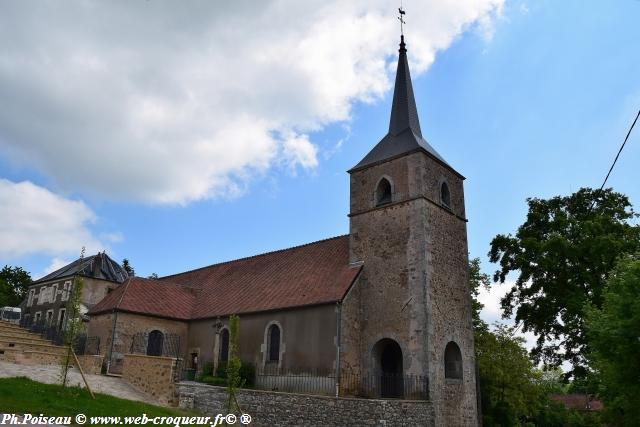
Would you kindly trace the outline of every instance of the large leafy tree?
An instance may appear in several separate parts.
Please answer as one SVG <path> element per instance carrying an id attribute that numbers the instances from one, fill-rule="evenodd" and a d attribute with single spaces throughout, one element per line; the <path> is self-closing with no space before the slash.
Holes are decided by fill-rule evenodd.
<path id="1" fill-rule="evenodd" d="M 602 295 L 603 303 L 600 309 L 591 307 L 587 309 L 587 335 L 591 349 L 589 359 L 600 380 L 601 388 L 600 394 L 605 400 L 605 409 L 612 418 L 613 425 L 640 426 L 640 255 L 624 257 L 610 276 Z"/>
<path id="2" fill-rule="evenodd" d="M 640 228 L 630 223 L 636 216 L 627 197 L 610 189 L 598 190 L 583 188 L 569 196 L 546 199 L 527 198 L 529 209 L 525 223 L 519 227 L 516 235 L 497 235 L 491 243 L 490 260 L 500 265 L 494 276 L 495 281 L 505 282 L 511 272 L 518 272 L 518 276 L 513 286 L 501 301 L 504 317 L 511 317 L 515 309 L 515 321 L 522 324 L 523 331 L 532 331 L 539 337 L 532 352 L 535 361 L 541 360 L 556 366 L 568 360 L 574 368 L 569 374 L 580 377 L 586 373 L 585 355 L 587 343 L 584 333 L 584 306 L 602 307 L 604 284 L 620 255 L 634 252 L 640 245 Z"/>
<path id="3" fill-rule="evenodd" d="M 17 306 L 22 302 L 26 295 L 28 287 L 32 281 L 30 274 L 20 267 L 11 267 L 7 265 L 0 271 L 0 307 L 7 306 Z"/>
<path id="4" fill-rule="evenodd" d="M 480 313 L 484 305 L 479 300 L 479 293 L 482 288 L 488 289 L 491 283 L 489 275 L 481 271 L 480 262 L 480 258 L 474 258 L 469 261 L 469 290 L 471 294 L 472 306 L 472 316 L 474 331 L 483 331 L 488 329 L 488 325 L 480 317 Z"/>

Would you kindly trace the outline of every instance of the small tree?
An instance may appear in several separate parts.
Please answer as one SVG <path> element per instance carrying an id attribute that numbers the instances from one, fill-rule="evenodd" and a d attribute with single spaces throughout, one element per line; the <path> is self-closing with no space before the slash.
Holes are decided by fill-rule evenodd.
<path id="1" fill-rule="evenodd" d="M 135 271 L 134 269 L 127 258 L 124 258 L 122 262 L 122 267 L 127 273 L 129 277 L 131 277 L 135 276 Z"/>
<path id="2" fill-rule="evenodd" d="M 74 276 L 67 307 L 67 319 L 64 331 L 64 342 L 67 347 L 67 351 L 64 363 L 62 364 L 61 381 L 63 388 L 67 383 L 68 371 L 70 366 L 73 353 L 73 346 L 76 341 L 79 334 L 83 331 L 84 327 L 82 320 L 80 311 L 82 290 L 84 285 L 82 277 Z M 79 261 L 81 267 L 84 260 L 85 249 L 83 246 Z"/>
<path id="3" fill-rule="evenodd" d="M 239 322 L 239 318 L 236 314 L 229 317 L 229 358 L 226 369 L 227 381 L 227 393 L 228 397 L 227 408 L 227 413 L 233 413 L 242 412 L 236 398 L 236 389 L 244 385 L 241 378 L 240 371 L 242 365 L 238 353 Z"/>

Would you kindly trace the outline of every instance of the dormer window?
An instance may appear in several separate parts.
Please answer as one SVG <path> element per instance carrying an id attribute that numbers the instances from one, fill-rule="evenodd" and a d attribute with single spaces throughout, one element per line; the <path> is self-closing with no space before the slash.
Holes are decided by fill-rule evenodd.
<path id="1" fill-rule="evenodd" d="M 450 192 L 448 186 L 446 182 L 443 182 L 441 185 L 440 194 L 440 198 L 441 204 L 445 207 L 451 209 Z"/>
<path id="2" fill-rule="evenodd" d="M 391 203 L 392 199 L 391 184 L 386 178 L 382 178 L 379 182 L 375 194 L 376 206 L 379 206 Z"/>

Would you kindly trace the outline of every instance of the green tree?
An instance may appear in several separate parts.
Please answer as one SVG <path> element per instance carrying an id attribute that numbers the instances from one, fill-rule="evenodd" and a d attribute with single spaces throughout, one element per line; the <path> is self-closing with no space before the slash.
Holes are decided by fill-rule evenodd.
<path id="1" fill-rule="evenodd" d="M 476 333 L 476 360 L 480 375 L 480 385 L 482 402 L 483 424 L 491 426 L 495 425 L 508 426 L 521 424 L 521 421 L 534 415 L 542 391 L 539 386 L 540 374 L 534 367 L 524 346 L 524 338 L 515 335 L 514 328 L 497 323 L 493 331 L 485 330 Z"/>
<path id="2" fill-rule="evenodd" d="M 478 257 L 469 260 L 469 285 L 472 301 L 472 316 L 474 331 L 483 331 L 488 329 L 488 325 L 480 317 L 480 313 L 484 306 L 478 299 L 481 288 L 489 289 L 491 283 L 489 275 L 481 271 L 480 260 Z"/>
<path id="3" fill-rule="evenodd" d="M 81 307 L 81 301 L 82 291 L 84 284 L 82 277 L 74 275 L 67 306 L 67 319 L 65 324 L 64 337 L 64 343 L 67 348 L 66 358 L 61 366 L 61 385 L 66 388 L 69 368 L 72 362 L 73 351 L 73 347 L 77 339 L 79 334 L 83 332 L 84 328 L 80 309 Z M 83 264 L 85 249 L 83 246 L 79 261 L 79 265 Z"/>
<path id="4" fill-rule="evenodd" d="M 7 265 L 0 271 L 0 307 L 9 306 L 19 306 L 25 297 L 29 286 L 32 282 L 31 275 L 20 267 L 11 267 Z"/>
<path id="5" fill-rule="evenodd" d="M 122 262 L 122 267 L 127 273 L 129 277 L 131 277 L 135 276 L 135 271 L 134 269 L 127 258 L 124 258 Z"/>
<path id="6" fill-rule="evenodd" d="M 505 282 L 510 272 L 519 272 L 516 283 L 501 301 L 504 317 L 511 317 L 515 309 L 515 321 L 523 326 L 523 331 L 532 331 L 539 338 L 531 354 L 536 362 L 542 360 L 557 367 L 564 361 L 569 361 L 573 368 L 569 375 L 583 376 L 587 373 L 585 357 L 588 345 L 584 333 L 584 307 L 592 305 L 597 308 L 601 307 L 604 284 L 620 255 L 636 251 L 640 245 L 640 227 L 632 225 L 630 221 L 636 216 L 627 197 L 610 189 L 598 190 L 584 188 L 569 196 L 547 199 L 527 198 L 529 209 L 526 221 L 518 229 L 516 235 L 498 235 L 491 241 L 490 260 L 501 265 L 494 275 L 494 281 Z"/>
<path id="7" fill-rule="evenodd" d="M 158 274 L 154 272 L 155 273 L 153 273 L 146 278 L 151 279 L 155 280 L 159 279 L 159 278 Z"/>
<path id="8" fill-rule="evenodd" d="M 229 317 L 229 358 L 225 370 L 227 381 L 227 413 L 232 413 L 237 414 L 242 412 L 236 397 L 236 390 L 244 385 L 241 376 L 242 363 L 238 355 L 239 349 L 238 345 L 239 335 L 239 318 L 236 314 Z"/>
<path id="9" fill-rule="evenodd" d="M 601 383 L 600 395 L 604 398 L 606 413 L 614 425 L 640 426 L 640 255 L 630 255 L 621 259 L 611 274 L 602 295 L 603 301 L 601 308 L 587 306 L 587 334 L 591 351 L 588 356 L 592 366 L 597 373 Z"/>

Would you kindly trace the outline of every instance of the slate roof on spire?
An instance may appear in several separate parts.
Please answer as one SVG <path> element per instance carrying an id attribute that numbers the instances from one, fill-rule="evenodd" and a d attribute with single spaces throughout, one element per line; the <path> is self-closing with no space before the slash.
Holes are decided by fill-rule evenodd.
<path id="1" fill-rule="evenodd" d="M 454 172 L 462 178 L 464 178 L 450 166 L 422 136 L 412 84 L 406 52 L 406 46 L 402 35 L 401 39 L 392 108 L 388 133 L 349 173 L 404 155 L 417 151 L 423 151 L 428 155 Z"/>
<path id="2" fill-rule="evenodd" d="M 76 275 L 105 280 L 117 283 L 122 283 L 128 278 L 128 274 L 117 262 L 112 259 L 104 252 L 100 252 L 96 255 L 80 258 L 65 266 L 33 282 L 35 284 L 51 280 L 60 279 Z"/>

